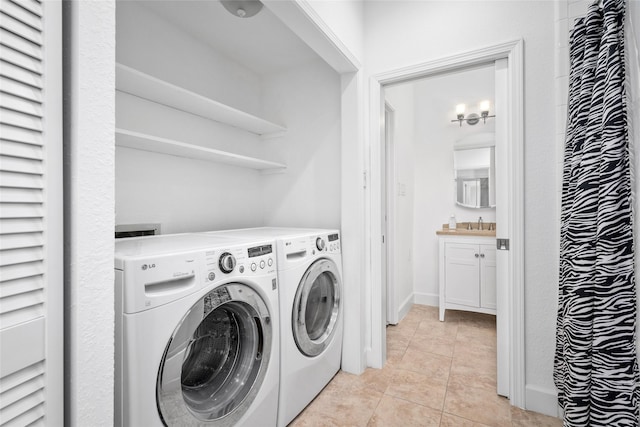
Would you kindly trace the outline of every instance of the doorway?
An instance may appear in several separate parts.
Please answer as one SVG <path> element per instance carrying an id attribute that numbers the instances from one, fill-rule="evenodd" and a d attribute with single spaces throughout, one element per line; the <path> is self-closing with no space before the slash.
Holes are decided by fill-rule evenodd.
<path id="1" fill-rule="evenodd" d="M 381 122 L 384 116 L 385 88 L 399 83 L 456 72 L 498 61 L 496 68 L 496 76 L 502 76 L 495 82 L 504 92 L 501 114 L 503 126 L 495 128 L 498 137 L 510 142 L 496 153 L 497 162 L 502 162 L 503 186 L 497 189 L 498 205 L 502 205 L 502 213 L 496 213 L 497 220 L 501 225 L 498 229 L 497 238 L 509 240 L 509 250 L 500 251 L 501 267 L 498 274 L 503 278 L 498 281 L 497 298 L 499 302 L 498 317 L 498 352 L 505 352 L 497 357 L 502 367 L 502 394 L 507 394 L 512 404 L 518 406 L 524 406 L 524 370 L 523 273 L 522 156 L 523 133 L 522 128 L 522 41 L 518 40 L 476 51 L 374 76 L 371 83 L 372 167 L 371 207 L 381 206 L 381 175 L 384 151 L 380 148 L 385 138 L 385 130 Z M 381 307 L 380 311 L 373 310 L 372 345 L 369 362 L 373 367 L 380 367 L 384 364 L 386 343 L 385 328 L 387 321 L 386 288 L 381 288 L 383 267 L 371 263 L 372 289 L 372 307 Z M 380 259 L 382 233 L 371 232 L 371 259 Z M 380 230 L 385 210 L 372 208 L 372 230 Z M 421 236 L 413 236 L 420 245 Z M 387 236 L 387 240 L 394 240 L 395 236 Z M 395 182 L 397 190 L 403 185 Z M 412 294 L 411 304 L 416 299 Z M 415 260 L 416 266 L 422 261 Z"/>

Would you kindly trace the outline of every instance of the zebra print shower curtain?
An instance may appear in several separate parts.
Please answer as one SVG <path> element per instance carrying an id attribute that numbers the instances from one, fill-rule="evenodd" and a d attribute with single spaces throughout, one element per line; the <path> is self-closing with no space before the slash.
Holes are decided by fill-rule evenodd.
<path id="1" fill-rule="evenodd" d="M 586 17 L 577 21 L 570 38 L 570 73 L 569 102 L 562 188 L 559 300 L 554 368 L 554 380 L 558 390 L 559 402 L 564 411 L 564 426 L 638 426 L 639 378 L 635 344 L 636 304 L 630 161 L 624 86 L 624 35 L 623 31 L 625 0 L 604 0 L 603 5 L 592 4 Z"/>

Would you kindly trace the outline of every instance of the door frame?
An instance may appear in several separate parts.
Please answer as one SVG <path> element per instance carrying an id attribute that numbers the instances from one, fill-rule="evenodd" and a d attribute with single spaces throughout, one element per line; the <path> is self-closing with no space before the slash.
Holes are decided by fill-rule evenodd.
<path id="1" fill-rule="evenodd" d="M 381 131 L 381 137 L 386 144 L 380 146 L 381 152 L 381 165 L 385 165 L 386 184 L 383 189 L 386 195 L 386 206 L 381 203 L 383 211 L 386 209 L 387 220 L 386 225 L 383 229 L 383 233 L 385 237 L 386 249 L 386 257 L 382 258 L 386 261 L 386 285 L 383 291 L 386 300 L 383 304 L 387 311 L 386 320 L 386 324 L 397 324 L 399 320 L 397 302 L 397 297 L 395 291 L 396 276 L 395 275 L 395 213 L 396 209 L 395 198 L 395 186 L 396 182 L 395 173 L 395 153 L 393 137 L 395 129 L 395 109 L 391 103 L 384 101 L 384 125 Z"/>
<path id="2" fill-rule="evenodd" d="M 522 38 L 459 54 L 389 71 L 371 76 L 369 81 L 370 119 L 370 202 L 367 207 L 369 211 L 370 227 L 367 231 L 371 245 L 370 260 L 381 259 L 381 199 L 380 152 L 382 121 L 385 106 L 383 86 L 441 74 L 506 58 L 508 65 L 508 102 L 505 110 L 507 122 L 507 149 L 508 169 L 506 173 L 509 178 L 508 192 L 508 226 L 497 230 L 498 238 L 509 239 L 508 264 L 506 282 L 512 285 L 498 288 L 498 298 L 509 302 L 506 318 L 508 325 L 509 397 L 511 404 L 520 407 L 525 407 L 524 298 L 524 170 L 523 166 L 524 142 L 524 96 L 524 48 Z M 381 368 L 384 364 L 386 353 L 386 300 L 381 287 L 381 268 L 378 262 L 370 262 L 368 266 L 371 283 L 371 304 L 372 310 L 371 345 L 367 359 L 370 366 Z"/>

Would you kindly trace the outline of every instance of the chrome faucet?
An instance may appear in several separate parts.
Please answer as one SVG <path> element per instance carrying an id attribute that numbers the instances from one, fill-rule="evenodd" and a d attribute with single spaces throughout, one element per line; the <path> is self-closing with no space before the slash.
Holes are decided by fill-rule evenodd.
<path id="1" fill-rule="evenodd" d="M 478 224 L 478 230 L 483 230 L 483 222 L 482 217 L 479 217 Z"/>

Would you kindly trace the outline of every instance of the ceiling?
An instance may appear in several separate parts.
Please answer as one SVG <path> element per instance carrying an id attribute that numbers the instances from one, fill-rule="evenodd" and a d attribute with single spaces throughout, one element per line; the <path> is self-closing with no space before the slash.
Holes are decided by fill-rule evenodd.
<path id="1" fill-rule="evenodd" d="M 239 18 L 228 12 L 218 0 L 167 0 L 156 1 L 140 1 L 144 7 L 171 22 L 178 28 L 203 42 L 219 53 L 259 75 L 277 72 L 318 59 L 320 57 L 304 43 L 265 6 L 257 15 L 249 18 Z"/>

